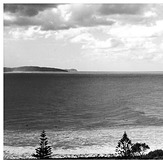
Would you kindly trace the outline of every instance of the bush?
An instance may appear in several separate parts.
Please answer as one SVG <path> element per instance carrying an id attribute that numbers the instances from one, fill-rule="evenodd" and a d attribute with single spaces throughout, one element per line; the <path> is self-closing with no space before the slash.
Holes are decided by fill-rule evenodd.
<path id="1" fill-rule="evenodd" d="M 146 158 L 151 159 L 163 159 L 163 150 L 159 149 L 152 151 L 147 154 L 146 157 Z"/>
<path id="2" fill-rule="evenodd" d="M 133 144 L 131 148 L 132 150 L 132 155 L 135 156 L 140 156 L 144 155 L 144 152 L 148 149 L 150 149 L 149 146 L 144 143 L 136 143 L 134 144 Z"/>

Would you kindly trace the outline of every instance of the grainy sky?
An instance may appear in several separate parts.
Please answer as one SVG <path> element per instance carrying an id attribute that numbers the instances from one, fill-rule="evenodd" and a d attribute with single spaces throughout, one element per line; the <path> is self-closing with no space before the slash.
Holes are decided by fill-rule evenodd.
<path id="1" fill-rule="evenodd" d="M 4 66 L 11 67 L 27 65 L 33 65 L 53 67 L 64 68 L 75 68 L 79 70 L 96 71 L 163 71 L 163 4 L 91 4 L 77 4 L 71 3 L 69 4 L 4 4 Z"/>

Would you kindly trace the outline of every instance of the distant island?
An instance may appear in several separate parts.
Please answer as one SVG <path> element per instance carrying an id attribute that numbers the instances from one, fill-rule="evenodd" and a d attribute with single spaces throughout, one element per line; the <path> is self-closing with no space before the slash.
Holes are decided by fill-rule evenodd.
<path id="1" fill-rule="evenodd" d="M 32 66 L 22 66 L 20 67 L 14 67 L 12 68 L 8 67 L 4 67 L 4 72 L 77 72 L 77 70 L 75 69 L 64 69 L 54 68 L 46 67 Z"/>

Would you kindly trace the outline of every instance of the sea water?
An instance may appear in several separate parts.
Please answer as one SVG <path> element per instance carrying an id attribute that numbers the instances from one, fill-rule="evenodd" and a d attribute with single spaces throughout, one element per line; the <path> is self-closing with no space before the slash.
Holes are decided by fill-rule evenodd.
<path id="1" fill-rule="evenodd" d="M 55 153 L 84 153 L 114 153 L 118 141 L 126 130 L 129 138 L 134 142 L 142 142 L 148 144 L 153 149 L 163 148 L 163 142 L 161 141 L 163 138 L 163 74 L 159 73 L 109 73 L 105 72 L 97 73 L 92 73 L 90 72 L 84 73 L 77 72 L 79 73 L 4 73 L 4 143 L 5 149 L 16 149 L 22 152 L 29 148 L 31 152 L 35 152 L 34 149 L 38 144 L 39 142 L 38 138 L 42 130 L 45 130 L 49 139 L 49 142 Z"/>

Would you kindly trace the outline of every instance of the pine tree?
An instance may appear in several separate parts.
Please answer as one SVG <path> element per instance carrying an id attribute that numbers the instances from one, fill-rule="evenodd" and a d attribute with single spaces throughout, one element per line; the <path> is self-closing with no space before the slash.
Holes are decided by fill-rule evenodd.
<path id="1" fill-rule="evenodd" d="M 116 148 L 116 152 L 118 155 L 119 156 L 127 158 L 125 157 L 131 157 L 132 155 L 131 149 L 132 145 L 131 141 L 128 137 L 126 133 L 125 131 L 121 140 L 120 139 Z"/>
<path id="2" fill-rule="evenodd" d="M 52 150 L 51 152 L 51 148 L 52 147 L 48 146 L 48 142 L 45 131 L 43 130 L 40 136 L 40 148 L 39 146 L 36 150 L 36 154 L 31 155 L 35 157 L 38 159 L 47 159 L 51 158 Z"/>

